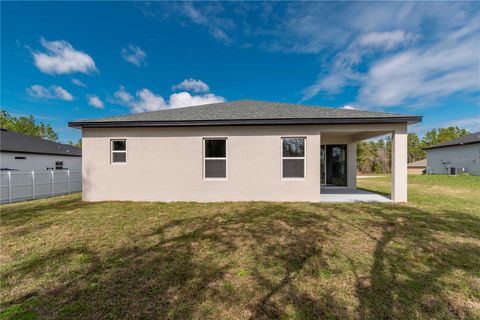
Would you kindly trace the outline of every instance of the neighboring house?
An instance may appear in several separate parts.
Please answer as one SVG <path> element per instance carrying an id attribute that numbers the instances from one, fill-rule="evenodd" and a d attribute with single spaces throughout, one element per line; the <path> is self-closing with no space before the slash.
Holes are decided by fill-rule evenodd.
<path id="1" fill-rule="evenodd" d="M 418 175 L 423 174 L 426 172 L 427 164 L 427 159 L 422 159 L 408 164 L 408 174 L 414 174 Z"/>
<path id="2" fill-rule="evenodd" d="M 407 199 L 407 125 L 421 121 L 421 117 L 399 114 L 305 106 L 293 104 L 243 100 L 198 106 L 149 112 L 116 117 L 70 122 L 68 126 L 82 128 L 83 168 L 83 199 L 87 201 L 118 200 L 153 201 L 241 201 L 261 200 L 270 201 L 320 201 L 322 187 L 339 187 L 356 188 L 356 141 L 392 133 L 392 201 L 404 203 Z"/>
<path id="3" fill-rule="evenodd" d="M 0 128 L 0 169 L 3 171 L 34 171 L 57 170 L 81 170 L 81 149 L 70 145 L 62 144 L 40 138 L 6 130 Z"/>
<path id="4" fill-rule="evenodd" d="M 478 132 L 425 148 L 427 155 L 427 172 L 434 174 L 457 174 L 462 172 L 474 175 L 480 175 L 480 132 Z"/>

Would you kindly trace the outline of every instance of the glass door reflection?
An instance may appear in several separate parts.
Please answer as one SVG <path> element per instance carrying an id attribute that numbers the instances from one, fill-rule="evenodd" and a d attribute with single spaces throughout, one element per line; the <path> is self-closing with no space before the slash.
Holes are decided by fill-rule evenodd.
<path id="1" fill-rule="evenodd" d="M 347 145 L 343 144 L 338 144 L 334 145 L 321 145 L 321 186 L 325 187 L 328 186 L 347 186 Z"/>

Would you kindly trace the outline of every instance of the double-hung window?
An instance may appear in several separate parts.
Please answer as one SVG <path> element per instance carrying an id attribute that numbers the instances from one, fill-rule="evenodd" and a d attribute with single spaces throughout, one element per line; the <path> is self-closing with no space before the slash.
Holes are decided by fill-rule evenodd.
<path id="1" fill-rule="evenodd" d="M 227 179 L 227 138 L 204 138 L 204 179 Z"/>
<path id="2" fill-rule="evenodd" d="M 125 140 L 111 140 L 111 163 L 114 164 L 119 164 L 126 163 L 127 157 L 127 148 L 126 150 L 127 145 L 127 141 Z"/>
<path id="3" fill-rule="evenodd" d="M 305 178 L 305 165 L 306 143 L 306 139 L 302 137 L 288 137 L 282 138 L 282 178 L 287 179 L 301 179 Z"/>

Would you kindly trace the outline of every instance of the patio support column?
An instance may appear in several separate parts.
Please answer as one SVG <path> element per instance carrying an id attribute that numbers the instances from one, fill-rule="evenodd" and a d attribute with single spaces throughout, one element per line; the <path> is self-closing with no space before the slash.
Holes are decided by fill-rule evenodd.
<path id="1" fill-rule="evenodd" d="M 407 202 L 407 125 L 403 125 L 396 129 L 392 134 L 392 158 L 391 165 L 392 165 L 391 172 L 392 170 L 391 197 L 392 201 L 397 203 L 400 202 Z"/>
<path id="2" fill-rule="evenodd" d="M 347 144 L 347 187 L 350 189 L 355 189 L 357 186 L 356 182 L 356 178 L 357 150 L 357 146 L 356 142 L 351 142 Z"/>

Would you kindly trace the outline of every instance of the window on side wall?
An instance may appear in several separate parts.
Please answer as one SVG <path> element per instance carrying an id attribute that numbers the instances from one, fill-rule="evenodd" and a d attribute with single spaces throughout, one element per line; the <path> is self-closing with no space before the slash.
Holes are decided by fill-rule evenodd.
<path id="1" fill-rule="evenodd" d="M 227 178 L 227 138 L 205 138 L 204 141 L 204 179 L 211 180 L 220 179 L 222 180 Z"/>
<path id="2" fill-rule="evenodd" d="M 125 164 L 127 160 L 127 141 L 124 139 L 120 140 L 111 140 L 111 163 L 114 164 Z"/>
<path id="3" fill-rule="evenodd" d="M 56 170 L 60 170 L 64 168 L 63 165 L 63 161 L 56 161 L 55 164 L 55 168 Z"/>
<path id="4" fill-rule="evenodd" d="M 305 166 L 306 144 L 306 139 L 303 137 L 286 137 L 282 139 L 282 157 L 281 161 L 282 173 L 282 179 L 305 179 Z"/>

